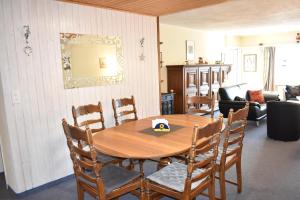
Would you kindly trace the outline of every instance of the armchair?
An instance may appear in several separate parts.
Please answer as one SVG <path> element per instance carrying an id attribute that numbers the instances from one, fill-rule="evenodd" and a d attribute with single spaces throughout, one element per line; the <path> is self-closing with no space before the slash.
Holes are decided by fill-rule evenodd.
<path id="1" fill-rule="evenodd" d="M 267 133 L 268 137 L 276 140 L 289 141 L 295 141 L 299 139 L 300 137 L 300 126 L 299 122 L 300 118 L 300 105 L 299 101 L 282 101 L 280 102 L 269 102 L 267 103 L 268 107 L 267 112 L 268 116 L 267 121 Z"/>
<path id="2" fill-rule="evenodd" d="M 228 117 L 228 114 L 231 108 L 235 111 L 239 110 L 237 109 L 241 109 L 246 106 L 246 102 L 250 100 L 248 92 L 246 88 L 246 84 L 240 84 L 236 85 L 219 88 L 219 97 L 220 95 L 219 106 L 220 112 L 225 116 L 223 117 Z M 260 104 L 256 102 L 250 102 L 249 106 L 249 110 L 248 119 L 256 122 L 257 126 L 259 125 L 259 121 L 263 119 L 267 116 L 267 111 L 266 104 Z M 263 94 L 266 102 L 271 101 L 278 101 L 279 99 L 279 95 L 277 94 L 267 92 Z M 244 101 L 234 101 L 235 97 L 239 97 L 245 99 Z"/>

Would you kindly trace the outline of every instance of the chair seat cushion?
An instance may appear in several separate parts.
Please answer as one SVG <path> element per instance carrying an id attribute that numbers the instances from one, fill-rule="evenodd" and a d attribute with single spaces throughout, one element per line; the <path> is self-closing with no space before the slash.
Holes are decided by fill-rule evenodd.
<path id="1" fill-rule="evenodd" d="M 107 164 L 112 162 L 118 160 L 118 158 L 110 156 L 107 155 L 99 152 L 97 152 L 97 160 L 103 164 Z M 83 150 L 88 151 L 90 151 L 90 149 L 88 145 L 87 145 L 83 147 Z"/>
<path id="2" fill-rule="evenodd" d="M 109 156 L 98 152 L 97 155 L 97 160 L 102 163 L 105 164 L 110 163 L 114 161 L 118 160 L 118 158 Z"/>
<path id="3" fill-rule="evenodd" d="M 128 170 L 122 167 L 117 166 L 112 164 L 107 164 L 109 165 L 104 166 L 101 171 L 101 177 L 104 183 L 105 189 L 105 193 L 107 194 L 120 187 L 136 179 L 142 175 L 138 171 Z M 96 184 L 92 183 L 81 177 L 80 176 L 80 180 L 93 187 L 96 187 Z M 95 177 L 95 175 L 93 171 L 87 171 L 88 175 Z"/>
<path id="4" fill-rule="evenodd" d="M 187 165 L 181 163 L 175 162 L 174 162 L 169 165 L 154 173 L 147 177 L 147 179 L 151 181 L 179 192 L 183 192 L 184 190 L 185 181 L 187 177 Z M 204 178 L 192 184 L 192 190 L 194 189 L 206 179 Z M 201 169 L 197 169 L 193 172 L 192 177 L 193 177 L 200 174 L 200 173 L 204 171 Z"/>
<path id="5" fill-rule="evenodd" d="M 108 193 L 136 179 L 142 175 L 138 172 L 133 170 L 128 170 L 122 167 L 117 167 L 119 166 L 109 164 L 102 169 L 101 174 L 102 177 L 104 181 L 105 188 L 105 192 Z"/>

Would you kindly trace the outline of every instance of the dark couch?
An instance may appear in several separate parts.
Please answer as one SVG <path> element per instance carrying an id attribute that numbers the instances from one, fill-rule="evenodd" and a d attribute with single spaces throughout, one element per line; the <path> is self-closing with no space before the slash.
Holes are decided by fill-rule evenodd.
<path id="1" fill-rule="evenodd" d="M 295 97 L 300 96 L 300 85 L 298 86 L 294 86 L 286 85 L 285 92 L 286 101 L 287 100 L 292 100 L 297 101 L 299 100 Z"/>
<path id="2" fill-rule="evenodd" d="M 249 96 L 247 88 L 246 89 L 247 84 L 240 84 L 236 85 L 219 88 L 219 97 L 220 95 L 219 106 L 220 112 L 225 116 L 223 117 L 228 117 L 229 110 L 232 108 L 235 111 L 244 107 L 247 101 L 249 101 Z M 267 108 L 266 104 L 260 104 L 256 102 L 250 102 L 248 118 L 248 120 L 256 121 L 258 126 L 259 125 L 259 121 L 267 116 Z M 269 94 L 265 93 L 264 96 L 266 102 L 271 100 L 275 101 L 279 100 L 279 95 Z M 246 101 L 237 101 L 233 100 L 237 97 L 244 98 Z"/>
<path id="3" fill-rule="evenodd" d="M 272 102 L 267 102 L 267 133 L 268 137 L 276 140 L 289 141 L 294 141 L 299 139 L 300 135 L 300 103 L 294 102 L 289 102 L 280 101 L 282 102 L 270 101 Z"/>

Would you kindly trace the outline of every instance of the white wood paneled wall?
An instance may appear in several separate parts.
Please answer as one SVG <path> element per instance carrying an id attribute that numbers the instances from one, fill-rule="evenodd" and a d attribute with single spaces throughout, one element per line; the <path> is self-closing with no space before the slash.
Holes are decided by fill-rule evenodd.
<path id="1" fill-rule="evenodd" d="M 157 53 L 156 18 L 128 13 L 59 2 L 51 0 L 0 0 L 0 51 L 2 92 L 4 101 L 2 107 L 5 117 L 1 126 L 7 126 L 1 134 L 1 140 L 5 142 L 4 157 L 5 163 L 9 168 L 6 173 L 8 183 L 15 192 L 19 193 L 73 173 L 68 151 L 61 125 L 61 119 L 65 117 L 71 122 L 71 106 L 90 103 L 103 102 L 105 122 L 107 127 L 114 125 L 111 103 L 111 98 L 135 95 L 139 119 L 159 114 L 159 87 Z M 125 62 L 125 79 L 121 85 L 91 87 L 76 89 L 63 89 L 59 32 L 69 32 L 87 34 L 112 35 L 118 35 L 122 37 Z M 29 42 L 33 49 L 32 55 L 28 56 L 23 53 L 25 43 L 23 25 L 29 25 L 31 30 Z M 140 52 L 139 40 L 145 36 L 145 61 L 140 61 L 138 56 Z M 13 103 L 12 93 L 20 93 L 20 103 Z"/>

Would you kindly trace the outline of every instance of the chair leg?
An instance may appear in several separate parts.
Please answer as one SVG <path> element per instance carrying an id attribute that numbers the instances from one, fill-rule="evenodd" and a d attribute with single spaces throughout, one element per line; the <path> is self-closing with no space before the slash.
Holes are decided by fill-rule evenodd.
<path id="1" fill-rule="evenodd" d="M 236 164 L 237 180 L 238 193 L 241 193 L 242 191 L 242 180 L 241 165 L 241 158 L 239 158 Z"/>
<path id="2" fill-rule="evenodd" d="M 145 198 L 146 200 L 150 200 L 151 199 L 149 186 L 149 182 L 146 180 L 145 182 L 144 180 L 144 185 L 145 189 L 144 187 L 145 191 Z"/>
<path id="3" fill-rule="evenodd" d="M 134 161 L 131 159 L 129 159 L 129 164 L 126 168 L 129 170 L 134 170 L 135 164 L 134 166 Z"/>
<path id="4" fill-rule="evenodd" d="M 190 195 L 190 194 L 185 193 L 184 195 L 183 193 L 183 199 L 181 200 L 192 200 L 192 199 Z"/>
<path id="5" fill-rule="evenodd" d="M 260 123 L 259 121 L 256 121 L 256 126 L 259 127 Z"/>
<path id="6" fill-rule="evenodd" d="M 79 185 L 78 183 L 77 185 L 78 199 L 79 200 L 84 200 L 84 191 Z"/>
<path id="7" fill-rule="evenodd" d="M 222 200 L 226 200 L 226 187 L 225 183 L 226 185 L 225 178 L 225 171 L 224 167 L 223 169 L 221 168 L 219 172 L 220 179 L 219 180 L 220 188 L 221 198 Z"/>
<path id="8" fill-rule="evenodd" d="M 140 191 L 141 192 L 140 195 L 140 200 L 146 200 L 145 193 L 145 184 L 143 178 L 141 178 Z"/>
<path id="9" fill-rule="evenodd" d="M 139 164 L 140 172 L 142 175 L 142 180 L 144 177 L 144 161 L 146 160 L 139 160 Z M 144 185 L 143 186 L 144 188 Z"/>
<path id="10" fill-rule="evenodd" d="M 215 200 L 215 184 L 213 180 L 212 180 L 209 186 L 208 191 L 209 196 L 209 200 Z"/>

